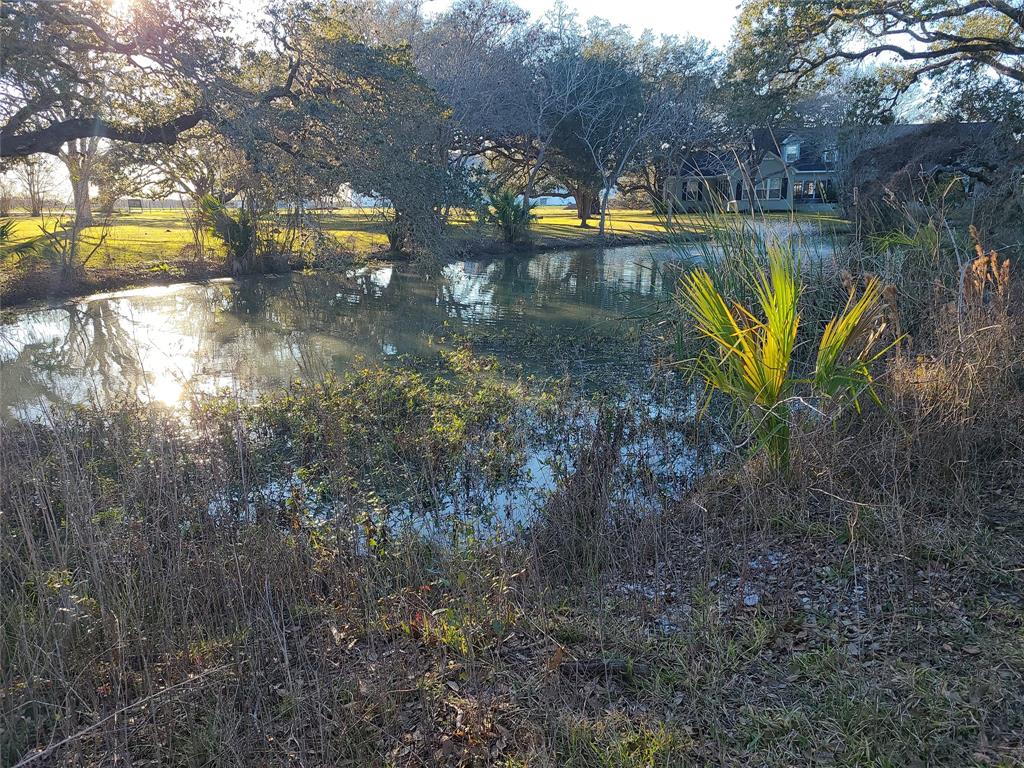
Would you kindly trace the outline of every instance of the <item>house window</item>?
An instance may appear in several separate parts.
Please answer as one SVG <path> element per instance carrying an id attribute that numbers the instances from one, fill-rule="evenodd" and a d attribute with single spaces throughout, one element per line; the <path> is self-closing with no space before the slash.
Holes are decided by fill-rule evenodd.
<path id="1" fill-rule="evenodd" d="M 778 200 L 782 198 L 782 181 L 781 177 L 771 177 L 769 178 L 760 180 L 755 187 L 755 198 L 760 199 Z"/>
<path id="2" fill-rule="evenodd" d="M 838 151 L 834 149 L 830 149 L 823 152 L 822 159 L 824 163 L 829 164 L 835 164 L 838 160 Z"/>
<path id="3" fill-rule="evenodd" d="M 797 181 L 794 187 L 794 199 L 801 200 L 812 200 L 818 196 L 817 191 L 817 187 L 818 183 L 814 181 L 808 180 L 806 181 Z"/>
<path id="4" fill-rule="evenodd" d="M 783 149 L 785 162 L 790 163 L 797 161 L 800 155 L 800 143 L 787 143 Z"/>

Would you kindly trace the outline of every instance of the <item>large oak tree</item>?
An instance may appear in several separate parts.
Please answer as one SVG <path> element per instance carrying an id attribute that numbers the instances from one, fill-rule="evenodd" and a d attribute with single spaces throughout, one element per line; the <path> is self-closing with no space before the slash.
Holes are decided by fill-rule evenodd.
<path id="1" fill-rule="evenodd" d="M 844 64 L 863 62 L 899 66 L 908 85 L 921 79 L 938 77 L 974 89 L 984 89 L 999 81 L 1018 94 L 1024 91 L 1024 6 L 1017 0 L 744 0 L 734 43 L 734 58 L 743 74 L 754 81 L 789 89 L 809 78 L 834 75 Z"/>
<path id="2" fill-rule="evenodd" d="M 229 81 L 236 49 L 219 3 L 202 0 L 135 0 L 116 13 L 104 0 L 5 0 L 0 9 L 0 157 L 25 156 L 42 152 L 56 155 L 65 144 L 92 136 L 137 143 L 173 143 L 181 133 L 210 118 Z"/>

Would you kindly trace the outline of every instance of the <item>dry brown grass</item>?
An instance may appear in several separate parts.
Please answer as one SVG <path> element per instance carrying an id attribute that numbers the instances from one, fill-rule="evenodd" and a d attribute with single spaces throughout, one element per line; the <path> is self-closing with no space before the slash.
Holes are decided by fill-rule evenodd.
<path id="1" fill-rule="evenodd" d="M 930 297 L 914 336 L 889 353 L 875 378 L 883 405 L 827 421 L 807 415 L 795 425 L 791 472 L 781 477 L 756 456 L 724 455 L 704 477 L 667 480 L 653 468 L 664 426 L 654 416 L 575 405 L 544 411 L 564 458 L 556 489 L 533 528 L 484 536 L 477 520 L 449 520 L 440 537 L 394 528 L 383 542 L 373 511 L 399 476 L 424 500 L 453 467 L 478 466 L 453 449 L 451 424 L 409 404 L 410 417 L 395 418 L 389 397 L 446 408 L 461 395 L 415 378 L 374 374 L 353 402 L 300 389 L 289 440 L 231 406 L 205 407 L 190 420 L 140 405 L 52 413 L 48 423 L 0 425 L 0 610 L 4 616 L 0 660 L 0 761 L 3 765 L 350 766 L 499 765 L 503 766 L 850 765 L 1018 765 L 1024 762 L 1024 518 L 1024 397 L 1018 287 L 984 248 L 969 272 L 983 282 Z M 324 482 L 342 501 L 325 517 L 312 492 L 282 489 L 279 455 L 298 439 L 316 460 L 300 466 L 309 485 Z M 512 452 L 483 417 L 467 426 L 472 450 L 504 455 Z M 506 391 L 475 383 L 490 413 Z M 704 443 L 710 425 L 687 420 L 685 430 Z M 339 432 L 347 411 L 364 413 L 351 432 Z"/>

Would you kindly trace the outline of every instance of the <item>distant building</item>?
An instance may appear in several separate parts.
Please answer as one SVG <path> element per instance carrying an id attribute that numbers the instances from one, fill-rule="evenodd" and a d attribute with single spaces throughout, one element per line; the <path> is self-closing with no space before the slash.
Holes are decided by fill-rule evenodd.
<path id="1" fill-rule="evenodd" d="M 667 212 L 722 211 L 792 211 L 829 212 L 835 210 L 842 180 L 850 197 L 846 202 L 856 205 L 858 198 L 879 200 L 886 190 L 901 190 L 906 200 L 917 194 L 912 188 L 926 182 L 947 184 L 958 179 L 968 200 L 992 181 L 1006 161 L 1005 143 L 999 143 L 996 123 L 929 123 L 850 127 L 841 133 L 833 128 L 756 129 L 740 146 L 690 155 L 677 174 L 667 178 L 663 191 Z"/>
<path id="2" fill-rule="evenodd" d="M 835 211 L 839 181 L 839 150 L 833 129 L 801 128 L 781 131 L 760 128 L 752 132 L 748 145 L 728 150 L 695 153 L 683 164 L 680 174 L 667 178 L 664 189 L 664 198 L 668 212 L 721 211 Z"/>

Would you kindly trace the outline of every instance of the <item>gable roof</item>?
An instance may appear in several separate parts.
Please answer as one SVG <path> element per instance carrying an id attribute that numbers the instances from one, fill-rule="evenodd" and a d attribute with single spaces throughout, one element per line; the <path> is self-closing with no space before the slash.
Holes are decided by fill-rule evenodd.
<path id="1" fill-rule="evenodd" d="M 800 153 L 798 159 L 788 165 L 798 171 L 830 171 L 835 169 L 836 161 L 826 162 L 823 157 L 826 151 L 836 149 L 838 136 L 835 128 L 807 127 L 789 127 L 771 128 L 767 127 L 753 130 L 751 134 L 751 145 L 755 159 L 759 163 L 766 153 L 770 152 L 784 159 L 783 145 L 790 141 L 797 141 L 800 145 Z"/>
<path id="2" fill-rule="evenodd" d="M 902 165 L 909 158 L 919 157 L 921 170 L 928 172 L 985 154 L 997 128 L 994 123 L 955 123 L 949 122 L 864 126 L 858 129 L 848 128 L 798 126 L 767 127 L 753 129 L 746 140 L 733 147 L 723 147 L 719 152 L 701 151 L 692 153 L 679 168 L 678 176 L 714 177 L 730 174 L 741 164 L 749 168 L 757 168 L 768 153 L 784 158 L 783 148 L 787 141 L 799 141 L 801 146 L 800 156 L 795 162 L 786 164 L 793 170 L 807 172 L 828 172 L 837 170 L 838 160 L 825 162 L 824 152 L 842 148 L 846 161 L 862 172 L 869 169 L 874 173 L 891 173 L 893 169 L 885 167 L 893 164 Z M 855 138 L 858 131 L 865 133 L 865 138 Z"/>

